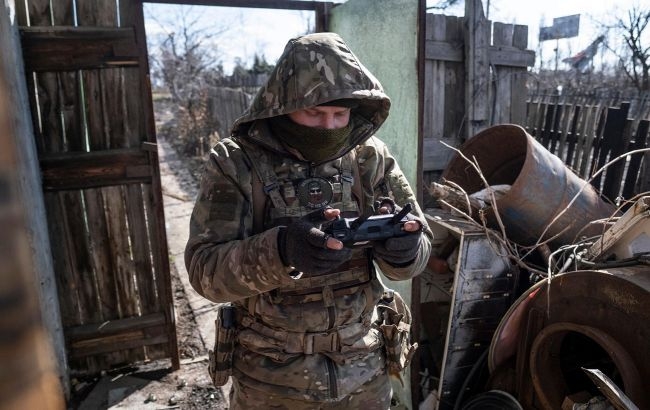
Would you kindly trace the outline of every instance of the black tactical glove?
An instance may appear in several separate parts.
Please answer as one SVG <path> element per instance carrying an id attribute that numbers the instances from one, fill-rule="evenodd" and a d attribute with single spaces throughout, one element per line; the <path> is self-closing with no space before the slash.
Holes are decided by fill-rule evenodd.
<path id="1" fill-rule="evenodd" d="M 292 266 L 298 271 L 308 274 L 317 275 L 325 273 L 331 270 L 350 259 L 352 250 L 348 248 L 337 250 L 327 248 L 327 241 L 330 236 L 320 229 L 320 225 L 326 221 L 323 209 L 311 213 L 285 227 L 281 227 L 278 236 L 278 248 L 282 262 L 287 266 Z"/>
<path id="2" fill-rule="evenodd" d="M 404 267 L 410 265 L 415 259 L 419 251 L 421 245 L 423 224 L 421 220 L 412 214 L 408 213 L 404 218 L 408 221 L 417 221 L 420 225 L 420 229 L 415 232 L 410 232 L 406 235 L 398 237 L 389 238 L 383 241 L 374 241 L 373 246 L 374 254 L 391 265 L 397 267 Z M 391 198 L 381 198 L 376 205 L 376 209 L 386 208 L 388 213 L 396 214 L 400 212 L 401 207 L 397 206 Z"/>

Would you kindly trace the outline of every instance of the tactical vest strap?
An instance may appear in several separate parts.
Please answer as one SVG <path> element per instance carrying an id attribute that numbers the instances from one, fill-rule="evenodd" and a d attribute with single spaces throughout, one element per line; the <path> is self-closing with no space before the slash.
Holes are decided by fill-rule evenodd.
<path id="1" fill-rule="evenodd" d="M 249 315 L 244 314 L 240 321 L 242 326 L 248 328 L 265 337 L 273 339 L 283 345 L 283 352 L 291 354 L 301 353 L 304 354 L 311 354 L 329 352 L 340 352 L 342 344 L 352 344 L 349 342 L 358 340 L 367 334 L 371 327 L 371 315 L 364 315 L 359 322 L 336 328 L 322 332 L 292 332 L 267 326 Z"/>
<path id="2" fill-rule="evenodd" d="M 359 168 L 356 162 L 356 152 L 354 148 L 345 156 L 350 158 L 350 163 L 354 165 L 351 167 L 353 183 L 352 182 L 351 188 L 352 192 L 356 197 L 359 209 L 362 214 L 366 211 L 365 206 L 365 198 L 362 191 L 361 185 L 361 181 L 359 172 Z"/>
<path id="3" fill-rule="evenodd" d="M 257 173 L 252 174 L 252 202 L 253 224 L 253 233 L 256 234 L 261 233 L 264 229 L 264 214 L 267 196 L 263 193 L 263 185 L 262 181 Z"/>
<path id="4" fill-rule="evenodd" d="M 270 197 L 275 207 L 280 208 L 284 208 L 287 206 L 280 192 L 280 186 L 276 175 L 268 159 L 263 150 L 257 149 L 252 149 L 245 152 L 250 156 L 252 166 L 263 185 L 262 189 L 264 193 Z"/>
<path id="5" fill-rule="evenodd" d="M 341 166 L 341 178 L 342 200 L 343 204 L 348 204 L 352 203 L 352 187 L 354 183 L 354 178 L 352 172 L 352 162 L 354 155 L 354 149 L 349 154 L 345 155 L 342 159 Z"/>

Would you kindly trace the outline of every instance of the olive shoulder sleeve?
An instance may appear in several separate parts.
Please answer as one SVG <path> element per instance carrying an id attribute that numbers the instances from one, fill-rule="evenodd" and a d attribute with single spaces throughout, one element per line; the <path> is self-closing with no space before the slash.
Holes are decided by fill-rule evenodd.
<path id="1" fill-rule="evenodd" d="M 253 235 L 253 206 L 263 206 L 263 204 L 253 204 L 253 181 L 256 177 L 250 163 L 241 147 L 235 140 L 225 139 L 218 143 L 211 151 L 203 173 L 198 194 L 190 221 L 189 237 L 185 251 L 185 262 L 191 284 L 198 293 L 215 302 L 235 301 L 274 289 L 287 282 L 294 280 L 289 274 L 291 268 L 284 266 L 279 257 L 277 246 L 277 228 Z"/>

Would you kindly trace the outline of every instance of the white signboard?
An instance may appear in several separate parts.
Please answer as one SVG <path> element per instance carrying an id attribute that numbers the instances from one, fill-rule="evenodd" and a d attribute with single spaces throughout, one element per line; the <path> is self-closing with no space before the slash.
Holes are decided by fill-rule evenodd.
<path id="1" fill-rule="evenodd" d="M 579 35 L 579 30 L 580 14 L 554 18 L 552 27 L 540 27 L 539 37 L 539 41 L 543 41 L 557 39 L 575 37 Z"/>

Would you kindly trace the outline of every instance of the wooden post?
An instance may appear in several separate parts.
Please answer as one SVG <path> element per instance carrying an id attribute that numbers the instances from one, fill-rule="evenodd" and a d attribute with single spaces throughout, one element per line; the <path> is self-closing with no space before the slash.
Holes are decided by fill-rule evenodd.
<path id="1" fill-rule="evenodd" d="M 465 46 L 466 80 L 465 98 L 467 119 L 467 140 L 489 125 L 489 50 L 490 39 L 489 22 L 484 16 L 481 0 L 467 0 L 465 10 L 465 17 L 467 26 Z"/>
<path id="2" fill-rule="evenodd" d="M 34 123 L 29 108 L 29 100 L 36 95 L 28 92 L 25 81 L 18 25 L 28 25 L 28 14 L 26 2 L 10 0 L 0 11 L 0 53 L 3 57 L 0 63 L 0 82 L 5 81 L 0 87 L 0 157 L 5 153 L 9 156 L 0 158 L 0 168 L 8 166 L 6 162 L 12 155 L 16 156 L 14 164 L 8 168 L 20 177 L 15 181 L 19 186 L 21 197 L 26 203 L 22 205 L 20 216 L 24 219 L 25 226 L 20 229 L 8 229 L 7 235 L 27 235 L 28 246 L 20 248 L 21 252 L 29 252 L 29 261 L 26 266 L 22 265 L 20 271 L 13 272 L 9 281 L 14 282 L 26 278 L 15 278 L 16 274 L 26 274 L 30 283 L 37 284 L 37 294 L 40 317 L 38 324 L 44 327 L 44 332 L 40 336 L 44 338 L 38 345 L 45 344 L 44 348 L 51 352 L 52 369 L 58 372 L 59 383 L 65 394 L 69 393 L 69 385 L 64 336 L 51 253 L 50 241 L 45 216 L 44 199 L 40 182 L 40 172 L 37 155 L 37 146 L 33 143 Z M 2 260 L 21 260 L 24 255 L 13 254 L 7 247 L 7 254 L 0 252 L 0 264 Z M 16 321 L 36 312 L 30 310 L 15 317 Z M 9 243 L 3 235 L 0 243 Z M 7 377 L 19 376 L 7 371 Z M 15 14 L 15 20 L 11 22 L 12 9 Z M 4 317 L 6 311 L 2 310 L 0 317 Z M 11 368 L 5 363 L 6 369 Z M 0 265 L 0 269 L 7 266 Z"/>
<path id="3" fill-rule="evenodd" d="M 40 309 L 37 286 L 40 280 L 34 266 L 27 227 L 29 206 L 25 204 L 23 187 L 19 187 L 19 181 L 24 177 L 19 166 L 19 150 L 16 143 L 25 135 L 19 135 L 16 129 L 17 118 L 25 114 L 15 99 L 14 90 L 5 85 L 4 79 L 8 71 L 0 61 L 0 227 L 0 322 L 0 357 L 2 361 L 0 375 L 0 395 L 3 409 L 18 409 L 33 408 L 59 410 L 65 408 L 62 388 L 58 375 L 50 338 L 44 326 Z M 7 33 L 6 24 L 9 19 L 7 11 L 3 7 L 0 11 L 0 33 Z M 11 50 L 4 41 L 0 41 L 0 51 Z M 9 38 L 0 34 L 0 39 Z M 12 76 L 13 81 L 19 80 Z"/>

